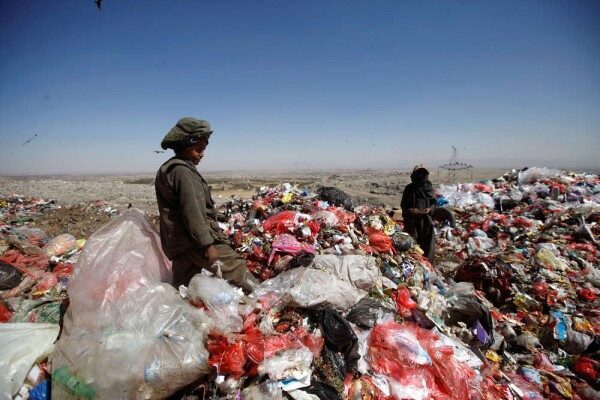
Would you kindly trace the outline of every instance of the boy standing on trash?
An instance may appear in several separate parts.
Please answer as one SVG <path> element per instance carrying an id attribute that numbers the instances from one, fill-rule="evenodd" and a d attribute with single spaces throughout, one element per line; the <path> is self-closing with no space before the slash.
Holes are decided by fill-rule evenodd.
<path id="1" fill-rule="evenodd" d="M 160 218 L 160 233 L 163 250 L 168 258 L 172 260 L 173 281 L 172 285 L 177 288 L 181 285 L 188 285 L 192 277 L 204 268 L 216 274 L 215 261 L 221 261 L 221 271 L 224 278 L 234 285 L 240 287 L 247 293 L 253 290 L 259 283 L 247 269 L 245 259 L 236 253 L 229 245 L 228 239 L 219 226 L 216 219 L 216 212 L 208 184 L 195 168 L 203 157 L 210 137 L 213 132 L 208 121 L 191 118 L 182 118 L 167 134 L 162 141 L 161 148 L 174 150 L 175 156 L 164 163 L 158 170 L 155 181 L 155 186 Z"/>
<path id="2" fill-rule="evenodd" d="M 411 175 L 411 183 L 406 186 L 404 190 L 401 202 L 401 206 L 404 223 L 405 231 L 411 235 L 417 242 L 428 259 L 433 262 L 435 255 L 435 235 L 433 222 L 431 216 L 432 210 L 436 203 L 434 189 L 429 179 L 429 173 L 427 169 L 422 166 L 416 166 Z"/>

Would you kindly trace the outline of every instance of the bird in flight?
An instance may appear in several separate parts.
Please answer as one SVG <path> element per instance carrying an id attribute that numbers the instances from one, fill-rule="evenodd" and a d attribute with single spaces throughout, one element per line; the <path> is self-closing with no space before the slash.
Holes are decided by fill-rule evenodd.
<path id="1" fill-rule="evenodd" d="M 34 134 L 34 136 L 33 136 L 27 140 L 22 144 L 22 147 L 31 142 L 34 138 L 38 136 L 38 134 Z"/>
<path id="2" fill-rule="evenodd" d="M 162 150 L 154 150 L 154 153 L 163 153 L 166 151 Z"/>
<path id="3" fill-rule="evenodd" d="M 95 3 L 99 11 L 100 9 L 101 11 L 101 6 L 102 0 L 94 0 Z"/>

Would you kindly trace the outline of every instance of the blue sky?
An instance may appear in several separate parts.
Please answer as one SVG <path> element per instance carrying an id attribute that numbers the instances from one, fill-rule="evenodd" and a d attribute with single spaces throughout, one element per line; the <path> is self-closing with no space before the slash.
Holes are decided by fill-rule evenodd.
<path id="1" fill-rule="evenodd" d="M 449 157 L 452 145 L 459 147 L 462 158 L 482 167 L 518 167 L 528 165 L 600 168 L 600 1 L 374 1 L 220 1 L 216 2 L 104 0 L 101 12 L 91 0 L 38 1 L 0 1 L 0 174 L 154 172 L 170 153 L 156 154 L 162 137 L 181 116 L 209 119 L 215 131 L 201 168 L 211 170 L 330 168 L 406 168 L 419 162 L 437 166 Z M 22 143 L 36 133 L 40 135 L 23 147 Z"/>

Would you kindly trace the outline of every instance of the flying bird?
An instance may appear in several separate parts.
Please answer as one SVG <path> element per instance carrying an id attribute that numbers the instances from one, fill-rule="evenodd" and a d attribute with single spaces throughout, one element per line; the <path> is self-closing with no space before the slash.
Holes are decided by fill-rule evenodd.
<path id="1" fill-rule="evenodd" d="M 31 142 L 34 138 L 38 136 L 38 134 L 34 134 L 34 136 L 33 136 L 27 140 L 22 144 L 22 147 Z"/>
<path id="2" fill-rule="evenodd" d="M 154 150 L 154 153 L 163 153 L 166 151 L 162 150 Z"/>
<path id="3" fill-rule="evenodd" d="M 101 10 L 101 6 L 102 0 L 94 0 L 95 3 L 99 11 Z"/>

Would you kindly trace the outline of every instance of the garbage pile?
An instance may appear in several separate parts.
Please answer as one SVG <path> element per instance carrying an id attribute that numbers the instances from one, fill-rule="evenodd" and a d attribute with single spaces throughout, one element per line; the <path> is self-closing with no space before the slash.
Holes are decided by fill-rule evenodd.
<path id="1" fill-rule="evenodd" d="M 171 265 L 162 253 L 155 229 L 143 214 L 130 209 L 91 235 L 82 250 L 74 250 L 77 258 L 67 290 L 70 302 L 54 352 L 51 347 L 58 333 L 57 325 L 38 324 L 39 330 L 0 336 L 0 349 L 11 347 L 1 337 L 28 337 L 29 348 L 17 351 L 24 356 L 6 399 L 21 391 L 20 398 L 39 398 L 29 376 L 36 367 L 51 375 L 51 395 L 61 399 L 103 399 L 107 398 L 182 399 L 596 399 L 600 398 L 600 250 L 597 240 L 600 229 L 600 180 L 597 175 L 569 173 L 541 168 L 512 171 L 492 181 L 438 187 L 436 220 L 437 248 L 435 263 L 430 263 L 412 239 L 403 232 L 400 211 L 354 204 L 350 196 L 332 187 L 313 192 L 287 184 L 262 188 L 253 199 L 234 198 L 221 205 L 221 225 L 237 251 L 246 258 L 248 267 L 263 283 L 248 296 L 218 276 L 202 272 L 178 292 L 168 284 Z M 25 263 L 29 271 L 50 261 L 32 258 Z M 1 303 L 8 313 L 18 314 L 10 299 Z M 20 283 L 24 272 L 8 261 L 21 275 L 9 279 Z M 51 352 L 49 366 L 38 363 Z M 14 228 L 8 223 L 0 228 L 11 232 Z"/>

